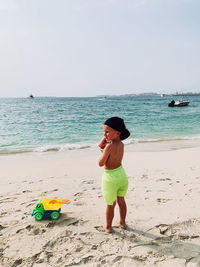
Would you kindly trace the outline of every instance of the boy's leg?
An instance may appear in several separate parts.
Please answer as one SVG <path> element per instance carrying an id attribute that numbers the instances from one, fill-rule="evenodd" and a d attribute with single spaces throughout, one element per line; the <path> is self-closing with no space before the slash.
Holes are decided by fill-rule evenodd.
<path id="1" fill-rule="evenodd" d="M 124 197 L 121 197 L 117 196 L 117 202 L 119 206 L 120 220 L 119 224 L 123 227 L 125 228 L 126 227 L 126 223 L 125 221 L 126 217 L 127 209 L 126 203 Z"/>
<path id="2" fill-rule="evenodd" d="M 114 209 L 116 204 L 116 200 L 113 205 L 107 205 L 106 212 L 106 223 L 105 228 L 104 226 L 106 232 L 109 233 L 111 233 L 112 222 L 114 217 Z"/>

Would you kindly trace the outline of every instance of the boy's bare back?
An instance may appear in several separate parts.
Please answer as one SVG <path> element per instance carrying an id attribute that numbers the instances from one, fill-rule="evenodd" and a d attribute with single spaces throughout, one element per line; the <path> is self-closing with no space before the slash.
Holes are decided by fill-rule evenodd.
<path id="1" fill-rule="evenodd" d="M 107 144 L 106 146 L 110 146 L 110 152 L 106 162 L 105 163 L 104 167 L 109 170 L 114 169 L 115 169 L 121 166 L 122 162 L 122 160 L 124 152 L 124 144 L 120 141 L 112 141 L 112 142 Z"/>
<path id="2" fill-rule="evenodd" d="M 110 170 L 115 169 L 121 166 L 123 156 L 124 152 L 124 144 L 121 142 L 120 137 L 120 132 L 111 128 L 110 126 L 104 125 L 104 137 L 101 141 L 99 145 L 100 148 L 102 152 L 102 155 L 99 161 L 99 166 L 104 166 L 104 168 Z"/>

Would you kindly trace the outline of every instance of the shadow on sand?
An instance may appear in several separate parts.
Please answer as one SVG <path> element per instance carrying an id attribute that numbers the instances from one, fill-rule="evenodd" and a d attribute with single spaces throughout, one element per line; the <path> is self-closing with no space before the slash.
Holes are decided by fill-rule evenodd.
<path id="1" fill-rule="evenodd" d="M 147 247 L 155 251 L 161 255 L 171 256 L 175 259 L 185 259 L 185 267 L 189 262 L 193 263 L 197 263 L 199 264 L 194 266 L 200 266 L 200 246 L 196 244 L 192 243 L 192 241 L 194 238 L 200 242 L 200 235 L 194 235 L 190 236 L 188 235 L 172 234 L 168 236 L 163 234 L 164 235 L 157 235 L 153 234 L 148 231 L 146 232 L 132 228 L 128 226 L 125 230 L 116 231 L 114 226 L 113 229 L 113 234 L 118 236 L 119 238 L 127 241 L 133 243 L 132 249 L 140 246 Z M 156 229 L 157 227 L 150 229 Z"/>

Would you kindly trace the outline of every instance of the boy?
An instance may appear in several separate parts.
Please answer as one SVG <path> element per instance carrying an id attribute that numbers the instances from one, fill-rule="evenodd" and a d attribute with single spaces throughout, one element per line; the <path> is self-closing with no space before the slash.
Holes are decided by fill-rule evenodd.
<path id="1" fill-rule="evenodd" d="M 114 210 L 116 203 L 116 199 L 119 206 L 120 219 L 119 224 L 123 228 L 127 227 L 125 221 L 127 209 L 124 197 L 126 194 L 128 187 L 128 180 L 125 172 L 121 164 L 123 156 L 124 150 L 124 144 L 120 141 L 129 137 L 130 133 L 126 128 L 123 119 L 116 117 L 111 117 L 105 121 L 104 126 L 104 136 L 100 142 L 99 145 L 102 155 L 99 160 L 99 167 L 104 166 L 104 173 L 102 179 L 102 192 L 105 200 L 107 204 L 106 213 L 106 224 L 104 227 L 106 233 L 111 233 L 112 227 L 112 222 L 114 215 Z"/>

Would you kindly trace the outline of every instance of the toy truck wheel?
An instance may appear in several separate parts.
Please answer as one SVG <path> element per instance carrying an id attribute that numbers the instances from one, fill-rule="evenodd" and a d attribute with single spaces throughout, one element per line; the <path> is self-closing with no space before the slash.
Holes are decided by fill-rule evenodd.
<path id="1" fill-rule="evenodd" d="M 37 212 L 35 215 L 35 220 L 38 221 L 42 220 L 43 216 L 40 212 Z"/>
<path id="2" fill-rule="evenodd" d="M 59 218 L 60 214 L 57 212 L 52 212 L 51 215 L 51 219 L 53 220 L 57 220 Z"/>

